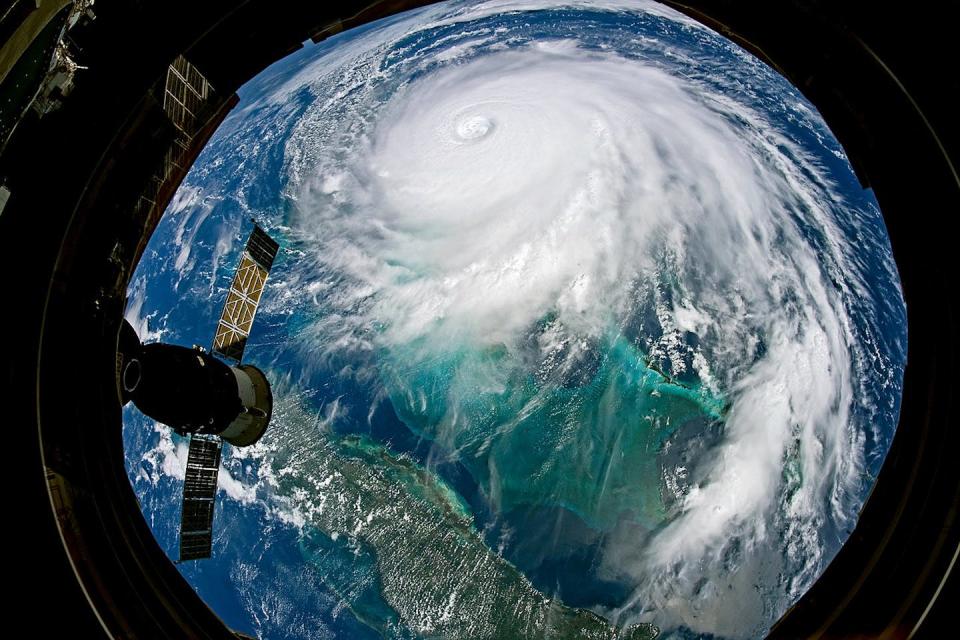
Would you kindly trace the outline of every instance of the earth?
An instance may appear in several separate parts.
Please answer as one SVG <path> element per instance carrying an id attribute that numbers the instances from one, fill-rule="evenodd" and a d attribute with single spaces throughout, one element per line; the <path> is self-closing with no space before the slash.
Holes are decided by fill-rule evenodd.
<path id="1" fill-rule="evenodd" d="M 785 79 L 730 41 L 661 5 L 632 2 L 550 2 L 516 0 L 433 5 L 340 34 L 279 61 L 240 89 L 241 101 L 205 148 L 164 215 L 131 282 L 126 315 L 144 340 L 208 346 L 253 217 L 281 244 L 244 358 L 271 379 L 276 404 L 270 429 L 256 446 L 223 450 L 212 558 L 176 566 L 230 628 L 263 638 L 745 638 L 761 636 L 812 584 L 847 538 L 886 454 L 897 423 L 906 350 L 905 308 L 886 230 L 873 194 L 860 186 L 842 149 L 812 105 Z M 123 436 L 129 477 L 158 542 L 175 560 L 187 441 L 127 406 Z"/>

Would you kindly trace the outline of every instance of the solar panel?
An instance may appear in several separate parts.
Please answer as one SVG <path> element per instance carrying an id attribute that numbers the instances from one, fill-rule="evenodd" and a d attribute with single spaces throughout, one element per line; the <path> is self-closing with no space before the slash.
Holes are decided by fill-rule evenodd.
<path id="1" fill-rule="evenodd" d="M 255 226 L 249 238 L 227 297 L 218 325 L 214 339 L 213 352 L 237 363 L 241 360 L 268 274 L 279 249 L 278 243 L 268 236 L 259 226 Z"/>
<path id="2" fill-rule="evenodd" d="M 255 226 L 248 240 L 247 246 L 247 250 L 250 254 L 265 270 L 269 271 L 276 256 L 279 248 L 279 244 L 263 231 L 259 226 Z"/>
<path id="3" fill-rule="evenodd" d="M 221 455 L 222 440 L 216 436 L 194 434 L 191 438 L 185 476 L 181 518 L 180 539 L 180 561 L 210 557 L 212 544 L 212 528 L 218 473 Z"/>

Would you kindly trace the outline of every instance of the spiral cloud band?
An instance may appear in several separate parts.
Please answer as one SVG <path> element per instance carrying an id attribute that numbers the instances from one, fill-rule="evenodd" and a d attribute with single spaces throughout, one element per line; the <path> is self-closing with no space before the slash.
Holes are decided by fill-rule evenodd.
<path id="1" fill-rule="evenodd" d="M 896 424 L 905 343 L 903 301 L 885 230 L 871 194 L 860 189 L 841 149 L 815 111 L 784 79 L 718 35 L 656 4 L 576 2 L 559 5 L 520 1 L 442 5 L 387 21 L 268 72 L 244 90 L 258 98 L 230 117 L 221 140 L 245 141 L 232 198 L 252 210 L 263 197 L 245 176 L 269 165 L 271 144 L 282 149 L 282 197 L 276 225 L 298 259 L 276 273 L 263 314 L 294 319 L 300 386 L 339 389 L 321 405 L 324 431 L 370 433 L 426 469 L 489 548 L 516 567 L 539 592 L 592 611 L 622 629 L 637 621 L 656 623 L 666 633 L 749 637 L 763 632 L 818 576 L 850 529 Z M 338 540 L 329 518 L 331 473 L 316 471 L 312 487 L 283 497 L 298 516 Z M 386 601 L 412 629 L 444 636 L 452 618 L 420 595 L 420 609 L 409 608 L 384 575 Z M 389 558 L 366 528 L 391 527 L 385 510 L 350 533 Z M 473 586 L 450 590 L 450 606 L 469 619 Z"/>
<path id="2" fill-rule="evenodd" d="M 530 502 L 572 505 L 583 520 L 610 530 L 601 546 L 603 572 L 637 586 L 616 615 L 645 611 L 661 626 L 704 625 L 699 630 L 736 635 L 769 624 L 769 612 L 801 594 L 824 565 L 824 527 L 846 525 L 864 489 L 865 425 L 857 421 L 857 367 L 866 361 L 853 307 L 870 298 L 866 274 L 849 243 L 849 225 L 877 214 L 869 205 L 849 203 L 819 152 L 782 126 L 783 113 L 819 138 L 829 136 L 821 122 L 781 80 L 759 100 L 729 92 L 731 78 L 697 78 L 715 70 L 695 60 L 696 51 L 644 60 L 655 41 L 604 47 L 571 33 L 499 47 L 494 27 L 401 57 L 386 47 L 366 52 L 335 83 L 343 97 L 310 106 L 288 145 L 297 224 L 310 260 L 333 283 L 312 326 L 322 354 L 342 357 L 345 349 L 371 354 L 369 362 L 408 425 L 436 444 L 436 457 L 466 457 L 495 510 L 504 513 Z M 512 456 L 489 452 L 521 445 L 510 431 L 537 428 L 523 418 L 546 410 L 584 420 L 583 397 L 559 407 L 553 392 L 610 346 L 613 336 L 628 339 L 675 377 L 685 377 L 701 396 L 725 401 L 722 435 L 681 464 L 661 465 L 658 480 L 672 505 L 657 517 L 647 513 L 642 531 L 612 523 L 642 509 L 606 496 L 592 466 L 564 450 L 569 441 L 584 446 L 628 437 L 629 422 L 586 437 L 561 431 L 542 439 L 558 456 L 528 471 L 558 487 L 526 497 L 506 479 Z M 538 375 L 541 382 L 512 415 L 489 420 L 475 406 L 478 396 L 502 398 L 523 375 Z M 639 479 L 626 468 L 639 460 L 612 461 L 605 469 L 607 484 L 623 494 Z M 732 56 L 761 87 L 773 74 L 739 52 Z M 552 474 L 580 472 L 598 485 L 585 495 Z M 394 68 L 380 61 L 379 75 L 350 79 L 368 62 L 399 59 Z M 439 362 L 452 371 L 412 377 Z M 887 279 L 893 271 L 887 248 L 879 246 Z M 766 596 L 752 586 L 757 580 L 777 583 Z M 500 348 L 505 355 L 494 360 L 470 355 Z M 699 29 L 673 25 L 697 38 L 710 38 Z M 774 113 L 763 99 L 779 101 Z"/>

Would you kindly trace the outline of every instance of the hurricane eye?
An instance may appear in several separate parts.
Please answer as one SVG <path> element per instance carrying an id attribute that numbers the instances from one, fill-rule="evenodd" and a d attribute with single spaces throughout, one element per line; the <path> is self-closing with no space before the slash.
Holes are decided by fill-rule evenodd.
<path id="1" fill-rule="evenodd" d="M 872 192 L 861 188 L 841 147 L 814 107 L 783 77 L 707 27 L 662 6 L 539 6 L 518 2 L 440 4 L 341 33 L 278 62 L 239 90 L 240 105 L 213 136 L 162 218 L 129 290 L 131 320 L 189 345 L 192 327 L 212 326 L 235 256 L 227 247 L 252 211 L 283 245 L 257 316 L 263 331 L 245 347 L 275 383 L 271 427 L 256 447 L 224 456 L 214 527 L 228 539 L 201 568 L 177 567 L 226 620 L 240 620 L 263 638 L 283 638 L 293 628 L 344 638 L 760 637 L 818 578 L 853 525 L 894 434 L 905 358 L 905 310 L 887 233 Z M 184 445 L 177 435 L 128 413 L 125 439 L 131 482 L 163 547 L 175 540 Z"/>
<path id="2" fill-rule="evenodd" d="M 472 116 L 463 119 L 456 125 L 456 132 L 459 138 L 465 141 L 474 141 L 485 137 L 492 133 L 495 124 L 488 118 L 481 116 Z"/>

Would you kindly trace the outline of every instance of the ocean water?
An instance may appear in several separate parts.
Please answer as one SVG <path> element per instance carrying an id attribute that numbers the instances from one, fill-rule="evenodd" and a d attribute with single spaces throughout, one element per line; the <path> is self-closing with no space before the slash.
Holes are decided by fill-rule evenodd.
<path id="1" fill-rule="evenodd" d="M 270 431 L 258 447 L 225 454 L 213 560 L 178 567 L 229 624 L 264 637 L 531 637 L 598 633 L 652 621 L 669 637 L 750 637 L 760 634 L 816 577 L 842 543 L 886 453 L 896 423 L 906 346 L 904 307 L 885 229 L 872 194 L 860 188 L 840 147 L 811 106 L 786 81 L 726 40 L 655 4 L 589 3 L 546 8 L 530 3 L 462 3 L 425 8 L 308 47 L 264 72 L 241 91 L 241 102 L 204 150 L 158 228 L 131 287 L 127 315 L 144 339 L 207 344 L 252 214 L 281 244 L 246 359 L 269 372 L 278 406 Z M 185 441 L 127 410 L 124 429 L 131 480 L 160 544 L 174 557 Z"/>

